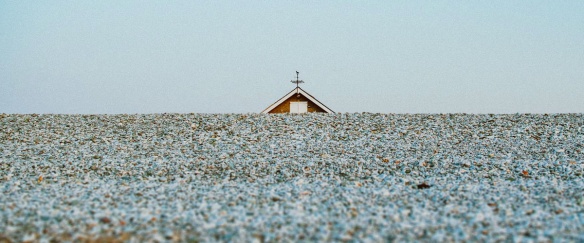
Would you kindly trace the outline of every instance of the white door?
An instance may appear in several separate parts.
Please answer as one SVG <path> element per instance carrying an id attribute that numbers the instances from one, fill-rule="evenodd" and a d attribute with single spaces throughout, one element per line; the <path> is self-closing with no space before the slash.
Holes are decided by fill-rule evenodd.
<path id="1" fill-rule="evenodd" d="M 307 113 L 307 102 L 291 102 L 290 105 L 290 113 Z"/>

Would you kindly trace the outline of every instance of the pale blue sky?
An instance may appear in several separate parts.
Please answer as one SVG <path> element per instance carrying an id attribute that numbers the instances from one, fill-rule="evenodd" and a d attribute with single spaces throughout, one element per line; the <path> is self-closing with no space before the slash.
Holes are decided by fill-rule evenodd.
<path id="1" fill-rule="evenodd" d="M 165 112 L 228 113 L 260 112 L 295 87 L 289 82 L 298 70 L 305 83 L 302 87 L 336 112 L 431 113 L 463 112 L 470 113 L 549 113 L 584 112 L 584 1 L 261 1 L 0 1 L 0 113 L 161 113 Z"/>

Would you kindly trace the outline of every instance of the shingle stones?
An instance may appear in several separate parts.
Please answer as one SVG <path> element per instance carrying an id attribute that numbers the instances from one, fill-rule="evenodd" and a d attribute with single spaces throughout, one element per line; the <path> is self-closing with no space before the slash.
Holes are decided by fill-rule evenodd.
<path id="1" fill-rule="evenodd" d="M 235 114 L 71 115 L 0 115 L 0 238 L 15 241 L 88 241 L 92 240 L 159 241 L 333 241 L 356 240 L 362 241 L 415 240 L 440 241 L 584 241 L 584 114 L 530 114 L 496 115 L 446 114 L 410 115 L 364 113 L 360 114 L 315 114 L 293 115 Z"/>

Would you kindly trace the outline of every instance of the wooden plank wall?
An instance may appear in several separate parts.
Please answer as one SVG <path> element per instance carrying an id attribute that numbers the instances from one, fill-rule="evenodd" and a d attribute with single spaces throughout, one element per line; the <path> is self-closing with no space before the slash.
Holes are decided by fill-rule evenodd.
<path id="1" fill-rule="evenodd" d="M 294 95 L 285 101 L 269 112 L 270 113 L 290 113 L 290 102 L 296 102 L 298 101 L 303 102 L 307 102 L 308 106 L 308 111 L 309 113 L 316 112 L 326 112 L 300 93 L 300 97 L 297 97 L 297 95 Z"/>

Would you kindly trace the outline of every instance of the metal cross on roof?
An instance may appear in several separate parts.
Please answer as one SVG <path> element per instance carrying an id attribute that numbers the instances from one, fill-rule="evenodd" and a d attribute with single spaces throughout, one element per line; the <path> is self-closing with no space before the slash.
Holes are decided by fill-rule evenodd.
<path id="1" fill-rule="evenodd" d="M 299 80 L 299 73 L 300 72 L 296 71 L 297 75 L 297 79 L 295 80 L 291 80 L 291 82 L 296 84 L 297 86 L 298 89 L 300 83 L 304 83 L 304 82 L 303 80 Z"/>

